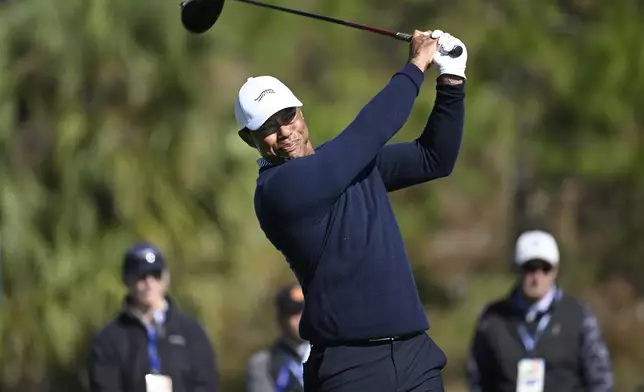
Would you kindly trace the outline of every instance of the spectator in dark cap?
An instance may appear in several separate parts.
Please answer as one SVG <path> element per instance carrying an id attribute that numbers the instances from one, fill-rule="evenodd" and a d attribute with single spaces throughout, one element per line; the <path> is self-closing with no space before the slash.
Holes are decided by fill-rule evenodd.
<path id="1" fill-rule="evenodd" d="M 182 313 L 167 293 L 170 277 L 163 254 L 151 243 L 134 244 L 125 254 L 122 267 L 122 278 L 127 291 L 123 308 L 92 340 L 89 367 L 90 391 L 95 392 L 215 392 L 219 389 L 215 353 L 204 329 L 197 321 Z"/>
<path id="2" fill-rule="evenodd" d="M 278 325 L 280 329 L 280 336 L 268 347 L 252 355 L 247 364 L 246 387 L 246 392 L 303 392 L 302 365 L 308 358 L 310 347 L 309 343 L 301 339 L 298 332 L 300 318 L 304 308 L 304 297 L 300 285 L 294 284 L 284 288 L 277 294 L 275 302 Z"/>

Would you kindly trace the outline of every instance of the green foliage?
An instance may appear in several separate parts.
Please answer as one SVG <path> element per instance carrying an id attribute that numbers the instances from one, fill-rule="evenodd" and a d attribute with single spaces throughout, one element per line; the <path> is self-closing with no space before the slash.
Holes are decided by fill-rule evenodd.
<path id="1" fill-rule="evenodd" d="M 172 292 L 182 306 L 203 320 L 217 349 L 226 392 L 237 390 L 247 356 L 274 336 L 270 300 L 278 285 L 292 279 L 290 271 L 259 230 L 252 207 L 256 154 L 237 139 L 232 109 L 237 90 L 250 75 L 271 74 L 287 82 L 301 99 L 316 144 L 335 136 L 406 60 L 407 45 L 379 36 L 229 1 L 214 29 L 200 37 L 188 34 L 179 23 L 178 2 L 135 2 L 124 0 L 13 1 L 0 6 L 0 141 L 3 151 L 0 169 L 2 274 L 4 293 L 0 323 L 0 390 L 26 392 L 48 382 L 63 391 L 81 390 L 88 337 L 118 310 L 123 293 L 118 274 L 121 254 L 131 242 L 143 238 L 158 243 L 169 256 L 173 275 Z M 450 359 L 446 374 L 455 391 L 463 385 L 463 364 L 473 323 L 483 303 L 503 293 L 508 282 L 506 263 L 519 214 L 534 216 L 558 234 L 566 256 L 563 283 L 595 305 L 611 345 L 620 391 L 637 384 L 642 354 L 631 348 L 644 342 L 636 328 L 638 320 L 629 316 L 644 285 L 641 272 L 642 194 L 644 188 L 642 142 L 644 69 L 643 12 L 635 1 L 405 1 L 330 0 L 322 2 L 283 0 L 278 3 L 403 31 L 438 27 L 463 39 L 469 48 L 466 135 L 456 171 L 450 178 L 391 195 L 419 280 L 434 327 L 433 334 Z M 429 74 L 413 115 L 395 140 L 409 140 L 420 132 L 433 102 L 433 76 Z M 524 163 L 529 175 L 527 212 L 514 210 L 515 178 Z M 453 285 L 465 281 L 469 290 L 456 296 Z M 618 317 L 603 309 L 624 309 Z M 629 287 L 627 296 L 615 287 Z"/>

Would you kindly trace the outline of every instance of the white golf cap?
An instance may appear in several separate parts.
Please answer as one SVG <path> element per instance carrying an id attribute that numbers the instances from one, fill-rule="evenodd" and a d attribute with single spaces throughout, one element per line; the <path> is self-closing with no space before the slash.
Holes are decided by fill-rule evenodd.
<path id="1" fill-rule="evenodd" d="M 286 85 L 276 78 L 271 76 L 259 76 L 249 78 L 240 89 L 238 95 L 235 106 L 235 114 L 239 129 L 247 128 L 252 131 L 256 130 L 274 114 L 283 109 L 291 107 L 299 107 L 303 106 L 302 102 L 298 99 Z"/>
<path id="2" fill-rule="evenodd" d="M 528 261 L 537 259 L 545 261 L 554 266 L 558 266 L 560 256 L 558 246 L 554 237 L 550 234 L 543 231 L 534 230 L 522 233 L 517 240 L 515 252 L 515 263 L 520 266 Z"/>

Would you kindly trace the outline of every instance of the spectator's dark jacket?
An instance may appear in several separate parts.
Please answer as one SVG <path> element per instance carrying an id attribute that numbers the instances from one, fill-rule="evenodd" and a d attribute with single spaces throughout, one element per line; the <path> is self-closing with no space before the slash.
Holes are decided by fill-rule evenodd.
<path id="1" fill-rule="evenodd" d="M 143 324 L 130 309 L 126 298 L 124 310 L 103 328 L 92 340 L 89 368 L 90 390 L 94 392 L 140 392 L 146 390 L 145 377 L 150 368 L 147 350 L 147 333 Z M 199 323 L 181 312 L 169 297 L 165 323 L 159 328 L 158 353 L 161 364 L 161 373 L 171 377 L 173 385 L 172 392 L 216 392 L 218 388 L 218 379 L 215 353 L 205 332 Z"/>
<path id="2" fill-rule="evenodd" d="M 550 306 L 551 319 L 537 343 L 534 356 L 546 359 L 546 371 L 544 392 L 606 392 L 613 391 L 613 378 L 609 354 L 601 333 L 597 320 L 588 308 L 575 299 L 565 295 L 559 295 Z M 482 314 L 477 324 L 467 371 L 470 392 L 515 392 L 516 386 L 518 361 L 527 355 L 516 326 L 524 320 L 524 315 L 514 299 L 515 290 L 510 296 L 488 306 Z"/>
<path id="3" fill-rule="evenodd" d="M 303 388 L 294 375 L 288 371 L 287 362 L 290 358 L 301 363 L 302 359 L 298 353 L 286 343 L 280 339 L 267 348 L 254 354 L 249 360 L 247 365 L 246 384 L 245 392 L 303 392 Z M 282 382 L 277 381 L 283 376 Z"/>

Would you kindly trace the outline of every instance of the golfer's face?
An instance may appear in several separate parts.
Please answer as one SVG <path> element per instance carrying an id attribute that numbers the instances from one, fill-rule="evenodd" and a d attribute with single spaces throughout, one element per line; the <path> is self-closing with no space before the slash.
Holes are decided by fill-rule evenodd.
<path id="1" fill-rule="evenodd" d="M 309 140 L 309 136 L 308 129 L 299 108 L 288 108 L 278 112 L 270 118 L 256 131 L 252 133 L 253 139 L 262 156 L 271 160 L 288 160 L 308 155 L 308 151 L 307 147 Z"/>
<path id="2" fill-rule="evenodd" d="M 538 300 L 545 296 L 553 286 L 557 273 L 556 269 L 550 264 L 541 260 L 533 260 L 524 264 L 521 269 L 522 288 L 525 296 L 534 300 Z"/>

